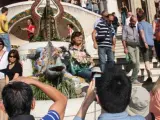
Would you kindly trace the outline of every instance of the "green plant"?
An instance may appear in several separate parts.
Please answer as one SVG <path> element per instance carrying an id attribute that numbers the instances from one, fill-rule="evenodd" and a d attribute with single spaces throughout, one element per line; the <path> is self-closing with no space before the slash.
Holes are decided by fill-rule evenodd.
<path id="1" fill-rule="evenodd" d="M 44 75 L 43 75 L 39 77 L 39 81 L 40 81 L 42 82 L 50 85 L 57 88 L 57 89 L 70 99 L 72 98 L 76 98 L 77 96 L 75 92 L 74 83 L 73 84 L 72 80 L 68 79 L 69 80 L 61 80 L 63 81 L 57 84 L 59 85 L 54 85 L 52 81 L 47 80 Z M 32 87 L 33 91 L 34 94 L 36 99 L 39 100 L 50 100 L 50 98 L 44 94 L 41 90 L 35 87 Z M 62 77 L 58 78 L 61 79 L 61 78 Z"/>

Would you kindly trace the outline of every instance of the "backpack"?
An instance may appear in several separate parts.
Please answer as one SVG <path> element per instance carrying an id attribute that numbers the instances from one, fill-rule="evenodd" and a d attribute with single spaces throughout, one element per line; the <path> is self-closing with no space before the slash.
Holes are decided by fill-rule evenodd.
<path id="1" fill-rule="evenodd" d="M 160 42 L 160 21 L 159 19 L 156 23 L 155 36 L 156 40 Z"/>

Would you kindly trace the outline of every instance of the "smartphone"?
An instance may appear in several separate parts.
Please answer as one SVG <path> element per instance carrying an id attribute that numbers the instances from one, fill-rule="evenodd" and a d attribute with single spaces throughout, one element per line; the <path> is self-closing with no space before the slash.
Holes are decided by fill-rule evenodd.
<path id="1" fill-rule="evenodd" d="M 98 82 L 100 79 L 102 75 L 102 73 L 100 72 L 94 72 L 92 73 L 93 77 L 93 80 L 95 80 L 95 86 L 97 89 Z"/>

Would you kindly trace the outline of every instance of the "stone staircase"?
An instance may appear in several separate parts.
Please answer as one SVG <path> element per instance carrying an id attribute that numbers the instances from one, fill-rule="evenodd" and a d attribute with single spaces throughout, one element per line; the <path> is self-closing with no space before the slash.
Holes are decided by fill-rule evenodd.
<path id="1" fill-rule="evenodd" d="M 120 30 L 119 29 L 117 36 L 116 46 L 115 51 L 115 59 L 116 63 L 122 66 L 122 68 L 126 68 L 124 67 L 128 64 L 125 59 L 126 55 L 124 54 L 124 50 L 121 39 L 121 34 L 122 34 Z M 158 66 L 158 62 L 154 56 L 151 63 L 150 61 L 150 65 L 152 74 L 152 78 L 153 82 L 156 82 L 158 79 L 160 75 L 160 63 Z M 144 81 L 148 78 L 147 73 L 145 69 L 145 66 L 143 61 L 141 61 L 140 64 L 140 70 L 138 76 L 139 74 L 139 80 Z M 131 70 L 130 72 L 126 75 L 131 76 L 132 72 Z"/>

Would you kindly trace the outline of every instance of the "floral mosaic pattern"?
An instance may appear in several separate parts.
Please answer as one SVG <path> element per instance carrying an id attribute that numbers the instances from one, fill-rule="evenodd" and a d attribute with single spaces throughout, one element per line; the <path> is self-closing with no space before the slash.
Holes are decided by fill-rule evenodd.
<path id="1" fill-rule="evenodd" d="M 31 14 L 31 12 L 29 8 L 28 10 L 26 10 L 18 14 L 12 18 L 9 22 L 9 27 L 11 27 L 14 23 L 23 18 L 27 16 L 30 16 Z M 84 33 L 82 26 L 80 24 L 77 19 L 70 14 L 65 12 L 63 18 L 66 18 L 70 20 L 71 22 L 72 20 L 73 25 L 77 26 L 82 33 Z M 43 8 L 42 7 L 38 9 L 38 12 L 41 14 L 43 12 Z M 57 11 L 55 8 L 53 12 L 56 13 Z"/>

